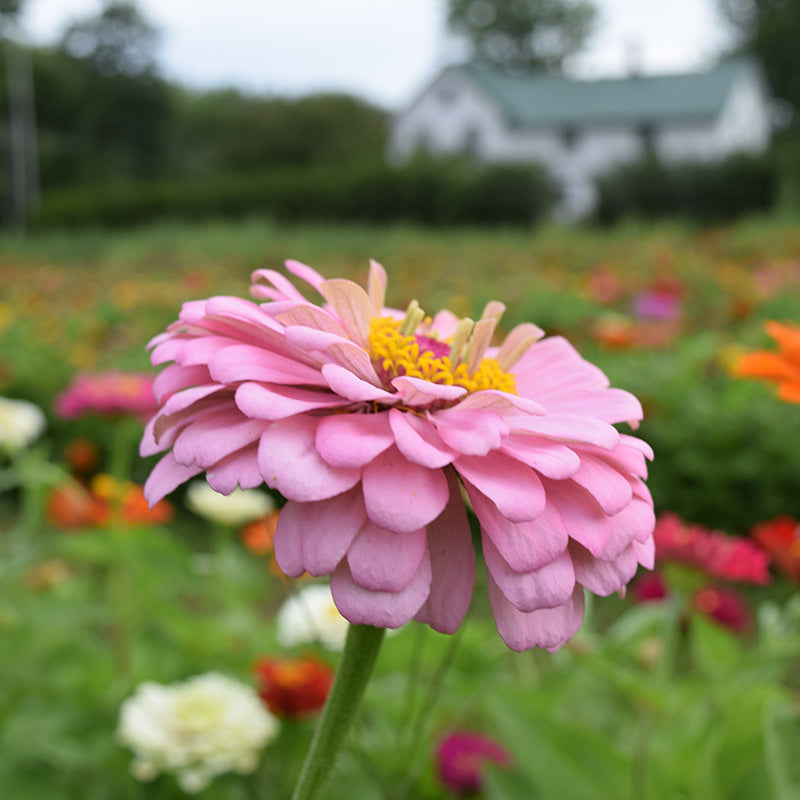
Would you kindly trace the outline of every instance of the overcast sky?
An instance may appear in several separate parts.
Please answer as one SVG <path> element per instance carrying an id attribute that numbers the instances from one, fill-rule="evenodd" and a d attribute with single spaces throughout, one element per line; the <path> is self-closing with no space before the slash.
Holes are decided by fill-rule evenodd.
<path id="1" fill-rule="evenodd" d="M 224 0 L 138 0 L 144 15 L 162 31 L 159 62 L 163 75 L 180 83 L 201 88 L 232 86 L 263 94 L 301 94 L 330 89 L 353 93 L 394 110 L 410 100 L 436 72 L 458 52 L 444 28 L 446 0 Z M 706 66 L 728 39 L 716 11 L 716 0 L 594 0 L 601 17 L 586 53 L 574 64 L 577 74 L 597 77 L 623 74 L 633 58 L 644 72 L 681 71 Z M 28 0 L 23 24 L 31 39 L 40 43 L 52 42 L 71 19 L 96 12 L 103 6 L 101 0 Z"/>

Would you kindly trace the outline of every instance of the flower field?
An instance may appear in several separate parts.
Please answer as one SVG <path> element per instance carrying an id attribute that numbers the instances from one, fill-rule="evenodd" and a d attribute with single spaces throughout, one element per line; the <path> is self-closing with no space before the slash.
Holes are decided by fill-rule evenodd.
<path id="1" fill-rule="evenodd" d="M 800 452 L 800 229 L 778 220 L 754 220 L 726 229 L 624 228 L 611 232 L 550 229 L 542 232 L 290 227 L 254 220 L 234 225 L 158 226 L 131 233 L 90 233 L 0 240 L 0 724 L 0 790 L 13 798 L 290 798 L 345 645 L 348 619 L 390 627 L 325 797 L 406 800 L 456 797 L 644 799 L 800 797 L 800 596 L 800 498 L 797 457 Z M 156 470 L 156 438 L 169 450 L 185 409 L 170 409 L 139 456 L 144 426 L 159 408 L 146 344 L 177 318 L 182 303 L 222 295 L 247 298 L 253 270 L 275 269 L 293 257 L 332 277 L 365 283 L 371 257 L 388 272 L 387 306 L 405 310 L 411 301 L 477 320 L 494 299 L 506 305 L 495 336 L 499 366 L 510 371 L 532 322 L 549 337 L 563 336 L 623 394 L 640 401 L 644 418 L 636 430 L 613 417 L 623 441 L 654 450 L 647 481 L 656 514 L 654 570 L 640 567 L 626 590 L 616 591 L 648 557 L 621 544 L 611 556 L 575 523 L 569 552 L 579 581 L 538 609 L 585 601 L 583 624 L 576 635 L 513 626 L 533 601 L 516 597 L 518 575 L 499 580 L 510 554 L 485 533 L 491 514 L 515 515 L 497 471 L 513 482 L 513 459 L 477 462 L 473 442 L 496 424 L 473 408 L 456 418 L 447 392 L 507 391 L 509 375 L 472 369 L 419 402 L 393 349 L 420 325 L 401 316 L 370 329 L 369 351 L 381 354 L 381 381 L 406 381 L 407 396 L 391 413 L 411 418 L 417 457 L 437 465 L 425 420 L 435 418 L 456 468 L 424 474 L 418 503 L 437 509 L 416 525 L 387 519 L 377 530 L 423 541 L 443 518 L 458 526 L 451 501 L 456 470 L 468 496 L 463 548 L 444 551 L 431 584 L 448 587 L 421 612 L 400 613 L 417 567 L 395 559 L 396 576 L 374 577 L 377 547 L 351 546 L 347 576 L 304 553 L 287 555 L 287 517 L 352 489 L 298 491 L 292 465 L 258 454 L 276 472 L 272 490 L 258 481 L 226 496 L 211 490 L 201 472 L 163 481 Z M 613 451 L 622 466 L 584 484 L 616 515 L 639 491 L 632 446 Z M 535 456 L 551 503 L 570 452 L 561 433 Z M 338 375 L 348 399 L 389 409 L 390 395 Z M 477 555 L 471 603 L 463 582 L 445 575 L 449 558 L 466 564 L 472 538 Z M 211 354 L 158 380 L 184 381 L 223 371 Z M 228 460 L 208 456 L 206 433 L 191 444 L 219 487 Z M 240 428 L 201 398 L 190 409 L 237 437 Z M 355 462 L 345 436 L 327 447 L 348 452 L 329 479 L 343 481 Z M 345 320 L 356 296 L 344 289 L 329 300 Z M 191 304 L 191 335 L 216 333 Z M 448 348 L 424 332 L 438 370 Z M 281 283 L 267 295 L 297 316 Z M 570 445 L 585 461 L 598 462 L 596 445 Z M 281 399 L 305 409 L 306 387 Z M 443 473 L 442 506 L 427 485 Z M 470 324 L 464 364 L 479 344 Z M 462 624 L 450 621 L 466 597 L 469 608 Z"/>

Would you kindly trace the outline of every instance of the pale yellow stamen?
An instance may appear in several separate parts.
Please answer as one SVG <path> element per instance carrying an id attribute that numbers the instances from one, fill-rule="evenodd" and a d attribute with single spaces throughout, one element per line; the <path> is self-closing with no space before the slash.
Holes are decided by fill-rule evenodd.
<path id="1" fill-rule="evenodd" d="M 456 366 L 461 362 L 461 357 L 463 349 L 471 334 L 475 324 L 474 321 L 468 318 L 463 318 L 458 325 L 449 352 L 449 358 L 452 364 Z"/>
<path id="2" fill-rule="evenodd" d="M 418 300 L 412 300 L 409 304 L 407 308 L 405 317 L 400 326 L 399 333 L 404 336 L 410 336 L 415 332 L 426 315 L 419 305 Z"/>

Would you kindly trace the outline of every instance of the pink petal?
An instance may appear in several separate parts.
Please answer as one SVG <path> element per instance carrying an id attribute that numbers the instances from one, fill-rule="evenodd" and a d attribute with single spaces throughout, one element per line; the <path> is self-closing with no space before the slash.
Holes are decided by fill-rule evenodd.
<path id="1" fill-rule="evenodd" d="M 360 480 L 360 470 L 330 467 L 317 453 L 315 443 L 317 420 L 309 417 L 292 417 L 272 423 L 261 436 L 258 454 L 259 468 L 266 483 L 289 499 L 305 502 L 311 502 L 331 498 L 351 488 Z"/>
<path id="2" fill-rule="evenodd" d="M 225 388 L 217 384 L 213 383 L 204 385 L 191 387 L 178 392 L 172 395 L 162 406 L 160 416 L 170 416 L 187 409 L 194 404 L 203 399 L 223 390 Z"/>
<path id="3" fill-rule="evenodd" d="M 581 461 L 578 455 L 572 450 L 564 445 L 539 436 L 518 434 L 505 438 L 501 447 L 501 452 L 505 453 L 535 469 L 544 476 L 559 480 L 571 477 L 579 469 Z"/>
<path id="4" fill-rule="evenodd" d="M 174 457 L 179 463 L 192 464 L 208 469 L 217 462 L 234 452 L 257 441 L 265 429 L 268 423 L 243 417 L 235 407 L 203 415 L 185 427 L 176 438 L 173 448 Z"/>
<path id="5" fill-rule="evenodd" d="M 272 299 L 282 299 L 296 301 L 305 301 L 304 297 L 285 276 L 275 270 L 267 269 L 260 269 L 255 271 L 251 275 L 251 291 L 255 297 L 269 297 Z M 273 288 L 271 289 L 257 283 L 263 280 L 270 284 Z"/>
<path id="6" fill-rule="evenodd" d="M 469 497 L 482 528 L 491 539 L 506 562 L 517 572 L 528 572 L 538 569 L 551 562 L 566 550 L 569 540 L 565 526 L 556 510 L 549 503 L 536 519 L 517 523 L 512 522 L 503 516 L 492 502 L 469 484 L 465 484 Z"/>
<path id="7" fill-rule="evenodd" d="M 438 401 L 452 402 L 464 396 L 467 392 L 465 388 L 453 385 L 436 384 L 422 379 L 406 376 L 401 376 L 393 379 L 391 384 L 400 394 L 404 404 L 414 407 L 426 407 Z"/>
<path id="8" fill-rule="evenodd" d="M 170 451 L 154 467 L 145 483 L 144 494 L 151 508 L 158 502 L 180 485 L 204 471 L 199 466 L 179 464 Z"/>
<path id="9" fill-rule="evenodd" d="M 324 279 L 322 275 L 311 267 L 299 261 L 292 259 L 287 259 L 284 264 L 287 270 L 298 277 L 305 282 L 318 291 Z"/>
<path id="10" fill-rule="evenodd" d="M 517 389 L 522 396 L 532 397 L 545 404 L 549 395 L 568 387 L 575 391 L 586 389 L 600 389 L 608 386 L 608 379 L 600 369 L 584 359 L 567 340 L 559 336 L 546 338 L 534 344 L 517 363 L 512 371 L 515 376 Z"/>
<path id="11" fill-rule="evenodd" d="M 359 487 L 330 499 L 312 503 L 288 502 L 280 512 L 274 540 L 275 557 L 282 571 L 296 578 L 305 571 L 317 577 L 332 573 L 345 556 L 354 539 L 367 520 Z"/>
<path id="12" fill-rule="evenodd" d="M 208 368 L 213 379 L 220 383 L 233 383 L 241 381 L 255 381 L 294 385 L 314 385 L 325 386 L 325 382 L 319 370 L 282 355 L 271 352 L 258 346 L 242 344 L 228 347 L 212 356 L 208 363 Z"/>
<path id="13" fill-rule="evenodd" d="M 414 577 L 426 552 L 426 533 L 425 528 L 408 533 L 398 534 L 378 527 L 368 521 L 362 528 L 347 552 L 347 559 L 352 578 L 358 585 L 371 591 L 388 592 L 397 592 L 402 590 Z"/>
<path id="14" fill-rule="evenodd" d="M 578 632 L 583 620 L 584 595 L 582 587 L 576 586 L 572 596 L 564 604 L 548 609 L 540 609 L 530 612 L 519 611 L 508 601 L 489 574 L 488 579 L 488 590 L 490 603 L 500 636 L 510 649 L 520 652 L 536 647 L 543 647 L 552 652 L 558 649 Z"/>
<path id="15" fill-rule="evenodd" d="M 621 434 L 619 445 L 610 451 L 590 445 L 581 445 L 581 452 L 590 454 L 602 460 L 613 467 L 619 472 L 646 478 L 648 471 L 645 455 L 640 448 L 631 445 L 631 441 L 636 442 L 641 440 Z"/>
<path id="16" fill-rule="evenodd" d="M 319 391 L 275 384 L 263 384 L 247 382 L 242 384 L 236 389 L 235 396 L 236 405 L 244 415 L 250 418 L 269 421 L 282 419 L 314 410 L 347 405 L 342 398 L 327 391 Z"/>
<path id="17" fill-rule="evenodd" d="M 222 494 L 230 494 L 238 486 L 243 489 L 255 488 L 263 484 L 263 479 L 258 468 L 257 453 L 257 445 L 244 448 L 226 457 L 207 470 L 206 477 L 211 488 Z"/>
<path id="18" fill-rule="evenodd" d="M 401 411 L 397 409 L 391 409 L 388 416 L 395 442 L 399 450 L 408 460 L 425 467 L 434 469 L 442 467 L 452 462 L 456 454 L 443 443 L 436 430 L 435 426 L 428 420 L 415 414 Z"/>
<path id="19" fill-rule="evenodd" d="M 286 326 L 293 325 L 300 325 L 318 330 L 325 331 L 342 337 L 346 336 L 345 330 L 335 318 L 325 310 L 305 302 L 296 304 L 277 313 L 274 308 L 266 308 L 267 311 L 272 313 L 275 319 Z"/>
<path id="20" fill-rule="evenodd" d="M 600 596 L 607 596 L 622 589 L 633 577 L 637 571 L 638 563 L 634 546 L 635 542 L 631 544 L 615 559 L 608 561 L 595 558 L 585 548 L 573 541 L 569 549 L 574 565 L 576 580 L 592 592 Z"/>
<path id="21" fill-rule="evenodd" d="M 335 363 L 328 363 L 322 366 L 322 374 L 331 390 L 341 397 L 354 402 L 365 402 L 380 401 L 384 403 L 395 403 L 398 399 L 397 395 L 388 392 L 363 379 L 345 367 Z"/>
<path id="22" fill-rule="evenodd" d="M 482 456 L 500 447 L 503 437 L 509 433 L 509 426 L 501 416 L 493 411 L 482 409 L 464 409 L 456 407 L 432 413 L 431 418 L 435 422 L 440 438 L 452 449 L 465 455 Z"/>
<path id="23" fill-rule="evenodd" d="M 316 435 L 316 447 L 319 454 L 327 463 L 337 467 L 362 467 L 372 461 L 394 443 L 387 413 L 376 414 L 334 414 L 320 419 Z"/>
<path id="24" fill-rule="evenodd" d="M 603 552 L 611 537 L 610 517 L 605 513 L 591 494 L 570 480 L 560 481 L 543 480 L 549 501 L 558 512 L 570 537 L 588 549 L 593 556 L 598 557 Z"/>
<path id="25" fill-rule="evenodd" d="M 644 541 L 651 536 L 655 523 L 655 517 L 652 506 L 649 502 L 635 497 L 627 507 L 617 514 L 610 518 L 609 525 L 611 532 L 609 539 L 601 555 L 605 560 L 615 558 L 634 540 Z"/>
<path id="26" fill-rule="evenodd" d="M 549 394 L 547 400 L 548 410 L 563 413 L 573 413 L 586 415 L 609 423 L 630 422 L 635 422 L 641 419 L 643 415 L 641 405 L 636 397 L 627 391 L 611 388 L 575 391 L 570 387 L 561 392 Z"/>
<path id="27" fill-rule="evenodd" d="M 580 469 L 571 477 L 573 481 L 584 488 L 592 494 L 606 514 L 613 515 L 625 508 L 630 502 L 632 498 L 632 491 L 630 483 L 626 477 L 602 460 L 582 452 Z"/>
<path id="28" fill-rule="evenodd" d="M 530 612 L 540 608 L 551 608 L 561 605 L 572 595 L 575 584 L 575 573 L 569 553 L 565 550 L 556 559 L 534 571 L 524 573 L 513 570 L 502 557 L 494 545 L 491 537 L 484 532 L 483 539 L 483 551 L 488 571 L 504 595 L 512 605 L 521 611 Z"/>
<path id="29" fill-rule="evenodd" d="M 163 402 L 165 398 L 181 390 L 194 386 L 211 383 L 210 376 L 206 364 L 189 367 L 182 367 L 177 364 L 171 364 L 163 369 L 156 377 L 153 384 L 153 392 L 159 402 Z"/>
<path id="30" fill-rule="evenodd" d="M 380 455 L 363 469 L 363 491 L 368 516 L 375 525 L 399 533 L 407 533 L 425 527 L 445 509 L 449 495 L 447 482 L 441 470 L 431 470 L 410 462 L 394 447 Z"/>
<path id="31" fill-rule="evenodd" d="M 341 366 L 368 383 L 382 389 L 382 384 L 376 372 L 369 355 L 364 349 L 351 342 L 340 342 L 331 344 L 326 352 L 328 356 Z"/>
<path id="32" fill-rule="evenodd" d="M 635 539 L 632 544 L 638 563 L 647 569 L 653 569 L 655 557 L 655 544 L 654 539 L 651 535 L 645 542 L 641 542 Z"/>
<path id="33" fill-rule="evenodd" d="M 547 412 L 540 404 L 529 398 L 511 394 L 497 390 L 482 390 L 468 395 L 459 402 L 456 408 L 461 409 L 481 409 L 494 410 L 500 412 L 514 412 L 521 411 L 527 414 L 541 415 Z"/>
<path id="34" fill-rule="evenodd" d="M 368 295 L 359 285 L 351 281 L 343 279 L 324 280 L 319 286 L 319 291 L 332 307 L 345 329 L 350 339 L 362 348 L 368 348 L 368 341 L 371 309 Z"/>
<path id="35" fill-rule="evenodd" d="M 516 417 L 508 421 L 513 431 L 529 432 L 550 438 L 559 441 L 584 443 L 593 444 L 605 449 L 612 450 L 619 442 L 619 433 L 612 425 L 580 415 L 555 413 L 549 413 L 545 416 Z"/>
<path id="36" fill-rule="evenodd" d="M 342 561 L 331 577 L 330 583 L 334 601 L 341 614 L 353 624 L 371 625 L 377 627 L 398 628 L 410 621 L 419 611 L 430 593 L 431 572 L 430 559 L 426 553 L 413 579 L 400 592 L 373 592 L 360 586 L 353 581 L 346 560 Z"/>
<path id="37" fill-rule="evenodd" d="M 502 453 L 495 451 L 485 456 L 462 456 L 454 462 L 454 466 L 464 480 L 476 488 L 493 502 L 501 514 L 512 522 L 517 522 L 534 519 L 544 510 L 546 499 L 545 493 L 541 480 L 533 469 Z"/>
<path id="38" fill-rule="evenodd" d="M 432 572 L 431 591 L 427 600 L 415 617 L 417 621 L 428 624 L 441 633 L 452 634 L 458 629 L 469 607 L 473 590 L 475 571 L 475 556 L 469 523 L 457 478 L 453 470 L 447 469 L 446 473 L 449 491 L 449 501 L 443 513 L 427 526 L 427 546 L 431 561 Z"/>

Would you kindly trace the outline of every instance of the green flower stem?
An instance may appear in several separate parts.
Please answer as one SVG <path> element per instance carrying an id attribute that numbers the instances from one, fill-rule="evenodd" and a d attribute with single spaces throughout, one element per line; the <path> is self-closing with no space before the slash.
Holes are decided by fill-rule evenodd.
<path id="1" fill-rule="evenodd" d="M 355 716 L 373 668 L 385 632 L 383 628 L 350 624 L 345 645 L 331 691 L 320 719 L 293 795 L 291 800 L 318 800 L 322 798 L 332 776 L 336 759 Z"/>

